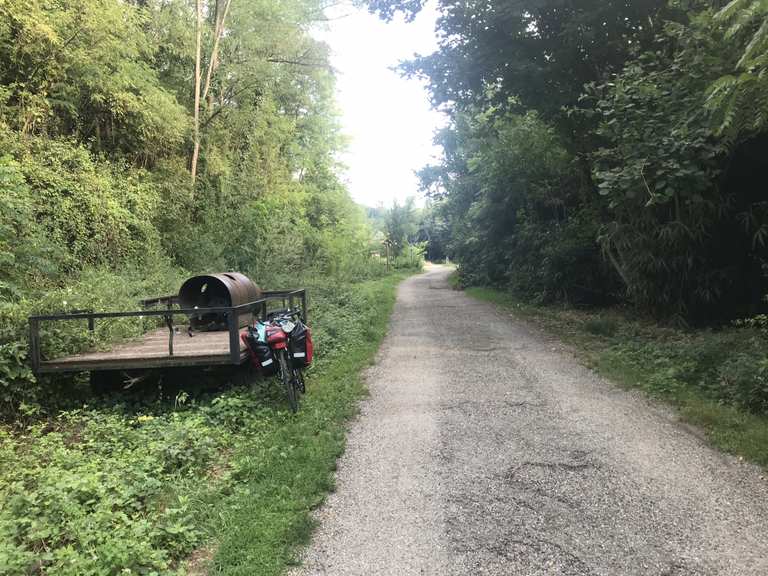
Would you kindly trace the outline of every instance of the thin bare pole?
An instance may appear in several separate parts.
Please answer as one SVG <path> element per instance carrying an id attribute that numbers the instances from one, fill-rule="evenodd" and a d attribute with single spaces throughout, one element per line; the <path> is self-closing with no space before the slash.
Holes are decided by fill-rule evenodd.
<path id="1" fill-rule="evenodd" d="M 194 95 L 194 146 L 190 169 L 193 186 L 196 180 L 197 165 L 198 161 L 200 144 L 200 115 L 201 69 L 202 29 L 202 0 L 196 0 L 196 47 L 195 62 Z"/>
<path id="2" fill-rule="evenodd" d="M 210 88 L 213 73 L 218 66 L 218 51 L 220 40 L 223 34 L 226 19 L 231 4 L 231 0 L 226 0 L 221 18 L 217 18 L 214 35 L 214 43 L 212 48 L 210 60 L 207 69 L 206 79 L 202 95 L 203 100 L 207 99 Z"/>

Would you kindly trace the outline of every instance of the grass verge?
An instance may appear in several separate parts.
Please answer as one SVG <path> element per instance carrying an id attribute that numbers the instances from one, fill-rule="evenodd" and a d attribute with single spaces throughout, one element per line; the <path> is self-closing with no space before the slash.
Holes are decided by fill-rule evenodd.
<path id="1" fill-rule="evenodd" d="M 288 417 L 266 432 L 256 451 L 251 443 L 241 444 L 231 461 L 243 479 L 227 504 L 215 512 L 220 516 L 213 523 L 219 548 L 214 564 L 216 574 L 237 575 L 275 575 L 293 561 L 296 547 L 308 540 L 312 527 L 310 512 L 321 503 L 328 491 L 332 489 L 334 465 L 344 446 L 345 423 L 356 410 L 356 403 L 364 391 L 360 372 L 371 363 L 385 333 L 394 300 L 395 288 L 402 275 L 363 285 L 361 297 L 354 311 L 331 320 L 335 338 L 343 341 L 331 359 L 327 356 L 310 381 L 311 390 L 296 417 Z M 350 330 L 359 334 L 351 339 L 344 333 Z"/>
<path id="2" fill-rule="evenodd" d="M 765 336 L 756 330 L 739 327 L 716 330 L 684 330 L 661 326 L 648 320 L 632 317 L 629 312 L 621 310 L 588 311 L 527 305 L 514 298 L 511 294 L 494 289 L 473 287 L 466 290 L 468 295 L 497 305 L 559 337 L 573 347 L 584 363 L 620 386 L 640 389 L 675 406 L 684 422 L 700 427 L 716 447 L 768 467 L 768 410 L 765 401 L 768 390 L 768 365 Z"/>
<path id="3" fill-rule="evenodd" d="M 345 283 L 319 278 L 310 286 L 312 325 L 319 355 L 307 377 L 308 392 L 297 415 L 290 414 L 281 388 L 275 380 L 257 380 L 246 386 L 205 389 L 196 379 L 167 396 L 136 397 L 125 394 L 42 418 L 37 413 L 0 427 L 0 572 L 3 576 L 47 573 L 65 576 L 155 574 L 277 575 L 293 562 L 296 548 L 308 539 L 312 526 L 310 512 L 333 486 L 333 469 L 344 444 L 345 426 L 364 390 L 360 373 L 372 360 L 385 333 L 397 285 L 404 275 L 394 275 L 368 282 Z"/>

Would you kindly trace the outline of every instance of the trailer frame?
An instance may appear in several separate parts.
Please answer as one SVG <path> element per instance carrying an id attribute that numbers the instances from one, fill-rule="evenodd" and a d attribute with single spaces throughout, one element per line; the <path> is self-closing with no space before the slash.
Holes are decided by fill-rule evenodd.
<path id="1" fill-rule="evenodd" d="M 283 308 L 295 309 L 297 302 L 301 304 L 300 315 L 303 322 L 308 323 L 308 306 L 307 289 L 263 291 L 260 299 L 236 306 L 184 309 L 179 307 L 178 295 L 163 296 L 141 300 L 142 309 L 134 311 L 96 312 L 89 310 L 76 310 L 64 313 L 29 316 L 29 357 L 34 374 L 61 372 L 178 367 L 185 366 L 240 365 L 248 358 L 241 345 L 241 318 L 249 315 L 249 322 L 267 319 L 270 304 L 279 301 Z M 56 359 L 45 360 L 42 356 L 40 332 L 42 323 L 85 320 L 89 331 L 94 333 L 97 320 L 123 318 L 153 318 L 163 318 L 168 329 L 168 353 L 164 356 L 154 355 L 150 358 L 115 359 L 99 361 L 87 360 L 87 352 Z M 228 353 L 211 355 L 200 354 L 180 356 L 174 353 L 174 341 L 181 327 L 173 321 L 175 316 L 189 316 L 202 313 L 220 313 L 226 320 L 227 327 Z M 147 338 L 153 332 L 144 334 L 141 338 Z M 77 357 L 84 357 L 82 362 L 77 361 Z M 212 334 L 212 332 L 202 332 L 199 334 Z"/>

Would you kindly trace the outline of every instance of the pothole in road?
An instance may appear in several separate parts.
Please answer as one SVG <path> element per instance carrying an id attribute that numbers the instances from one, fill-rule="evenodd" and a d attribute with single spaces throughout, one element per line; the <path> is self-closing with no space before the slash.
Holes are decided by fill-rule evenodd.
<path id="1" fill-rule="evenodd" d="M 527 461 L 522 463 L 518 469 L 526 467 L 537 468 L 541 468 L 553 470 L 578 471 L 593 468 L 595 467 L 591 462 L 545 462 Z"/>
<path id="2" fill-rule="evenodd" d="M 528 505 L 536 507 L 538 501 L 546 507 L 553 504 L 557 507 L 565 507 L 571 509 L 580 508 L 579 497 L 584 476 L 600 468 L 593 462 L 586 459 L 589 453 L 578 450 L 569 453 L 570 458 L 561 460 L 526 460 L 508 469 L 502 476 L 505 482 L 520 491 L 520 498 L 525 501 Z"/>
<path id="3" fill-rule="evenodd" d="M 479 352 L 483 353 L 490 352 L 506 352 L 507 348 L 499 346 L 466 346 L 465 350 L 473 352 Z"/>

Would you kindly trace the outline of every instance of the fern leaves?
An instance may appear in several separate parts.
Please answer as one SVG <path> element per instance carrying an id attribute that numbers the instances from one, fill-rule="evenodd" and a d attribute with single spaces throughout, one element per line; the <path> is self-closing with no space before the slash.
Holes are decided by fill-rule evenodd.
<path id="1" fill-rule="evenodd" d="M 717 133 L 732 143 L 768 128 L 768 0 L 733 0 L 714 16 L 715 23 L 727 26 L 724 37 L 729 44 L 725 49 L 733 51 L 735 61 L 732 73 L 723 76 L 710 86 L 707 96 L 707 106 L 714 114 Z"/>

